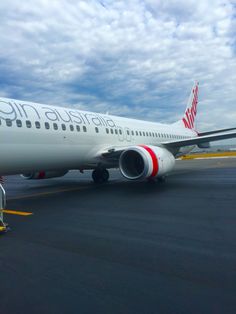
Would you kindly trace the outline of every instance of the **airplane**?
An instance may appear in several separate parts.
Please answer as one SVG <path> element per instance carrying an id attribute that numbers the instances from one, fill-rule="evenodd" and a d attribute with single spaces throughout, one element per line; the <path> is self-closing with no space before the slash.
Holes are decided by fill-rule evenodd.
<path id="1" fill-rule="evenodd" d="M 26 179 L 45 179 L 63 176 L 70 170 L 93 170 L 92 178 L 96 184 L 108 181 L 109 177 L 108 169 L 119 168 L 122 175 L 128 180 L 155 179 L 163 180 L 173 170 L 176 157 L 188 153 L 197 145 L 201 147 L 207 147 L 210 142 L 236 137 L 235 128 L 231 128 L 200 133 L 197 131 L 196 124 L 199 84 L 195 82 L 191 91 L 186 110 L 180 120 L 171 124 L 163 124 L 85 111 L 69 108 L 60 107 L 4 98 L 0 98 L 0 145 L 1 149 L 0 160 L 0 176 L 19 174 Z"/>

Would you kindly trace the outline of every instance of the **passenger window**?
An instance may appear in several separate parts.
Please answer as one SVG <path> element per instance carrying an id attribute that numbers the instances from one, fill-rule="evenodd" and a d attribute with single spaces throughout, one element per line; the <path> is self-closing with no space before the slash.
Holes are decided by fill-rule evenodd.
<path id="1" fill-rule="evenodd" d="M 16 120 L 16 123 L 17 127 L 22 127 L 22 121 L 20 120 Z"/>
<path id="2" fill-rule="evenodd" d="M 131 133 L 134 137 L 134 131 L 131 131 Z"/>
<path id="3" fill-rule="evenodd" d="M 145 136 L 145 132 L 143 132 L 143 136 Z"/>
<path id="4" fill-rule="evenodd" d="M 127 131 L 127 135 L 129 135 L 130 134 L 128 129 Z"/>
<path id="5" fill-rule="evenodd" d="M 113 129 L 110 129 L 111 134 L 113 134 Z"/>
<path id="6" fill-rule="evenodd" d="M 36 121 L 35 124 L 35 126 L 38 130 L 40 127 L 40 122 Z"/>
<path id="7" fill-rule="evenodd" d="M 118 132 L 116 128 L 115 130 L 115 134 L 118 135 Z"/>
<path id="8" fill-rule="evenodd" d="M 146 132 L 146 136 L 148 136 L 148 132 Z"/>
<path id="9" fill-rule="evenodd" d="M 87 130 L 86 126 L 83 126 L 83 131 L 86 132 L 87 132 Z"/>
<path id="10" fill-rule="evenodd" d="M 74 126 L 72 125 L 70 125 L 70 131 L 74 131 Z"/>
<path id="11" fill-rule="evenodd" d="M 0 119 L 0 121 L 0 126 L 2 123 Z"/>
<path id="12" fill-rule="evenodd" d="M 6 125 L 9 127 L 13 126 L 12 125 L 12 120 L 10 119 L 6 119 Z"/>
<path id="13" fill-rule="evenodd" d="M 95 132 L 98 133 L 99 131 L 98 127 L 95 127 Z"/>
<path id="14" fill-rule="evenodd" d="M 45 122 L 45 129 L 49 129 L 50 127 L 49 123 L 47 122 Z"/>
<path id="15" fill-rule="evenodd" d="M 31 121 L 27 120 L 26 121 L 26 126 L 27 128 L 31 128 Z"/>
<path id="16" fill-rule="evenodd" d="M 154 137 L 154 133 L 152 133 L 153 138 Z"/>
<path id="17" fill-rule="evenodd" d="M 142 136 L 141 130 L 140 132 L 139 130 L 139 135 Z"/>
<path id="18" fill-rule="evenodd" d="M 109 134 L 109 130 L 110 129 L 106 128 L 106 133 Z"/>
<path id="19" fill-rule="evenodd" d="M 57 123 L 53 123 L 53 126 L 54 130 L 58 130 L 58 126 Z"/>
<path id="20" fill-rule="evenodd" d="M 66 125 L 64 124 L 62 124 L 61 127 L 64 132 L 66 129 Z"/>
<path id="21" fill-rule="evenodd" d="M 138 131 L 136 131 L 136 136 L 138 136 Z"/>
<path id="22" fill-rule="evenodd" d="M 123 130 L 119 129 L 119 134 L 122 135 L 122 131 Z"/>
<path id="23" fill-rule="evenodd" d="M 77 132 L 80 132 L 80 126 L 78 125 L 76 125 L 76 128 Z"/>

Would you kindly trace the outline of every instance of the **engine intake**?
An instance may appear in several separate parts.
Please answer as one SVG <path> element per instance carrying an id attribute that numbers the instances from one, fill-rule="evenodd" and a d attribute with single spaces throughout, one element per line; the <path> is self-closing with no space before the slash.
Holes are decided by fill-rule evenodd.
<path id="1" fill-rule="evenodd" d="M 121 154 L 119 162 L 119 167 L 121 172 L 124 177 L 131 180 L 135 180 L 147 178 L 152 177 L 161 177 L 165 175 L 171 171 L 174 167 L 175 163 L 175 158 L 167 149 L 153 146 L 140 145 L 131 147 L 126 150 Z"/>

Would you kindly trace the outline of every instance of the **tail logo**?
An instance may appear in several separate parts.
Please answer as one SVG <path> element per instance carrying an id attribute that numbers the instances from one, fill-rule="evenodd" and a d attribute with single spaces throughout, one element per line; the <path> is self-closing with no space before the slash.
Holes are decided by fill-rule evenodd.
<path id="1" fill-rule="evenodd" d="M 194 124 L 197 112 L 198 96 L 198 84 L 196 84 L 195 89 L 194 87 L 192 91 L 193 93 L 192 101 L 191 103 L 191 107 L 187 108 L 185 112 L 185 114 L 182 120 L 186 128 L 192 129 L 194 128 Z"/>

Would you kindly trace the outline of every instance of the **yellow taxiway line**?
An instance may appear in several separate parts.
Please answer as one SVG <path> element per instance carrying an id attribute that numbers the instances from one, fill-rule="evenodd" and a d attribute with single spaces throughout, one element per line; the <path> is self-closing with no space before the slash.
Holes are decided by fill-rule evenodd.
<path id="1" fill-rule="evenodd" d="M 234 151 L 228 152 L 220 152 L 202 153 L 195 153 L 187 155 L 185 155 L 181 157 L 180 158 L 184 160 L 190 159 L 205 158 L 209 158 L 226 157 L 236 157 L 236 152 Z"/>
<path id="2" fill-rule="evenodd" d="M 6 210 L 8 209 L 2 211 L 4 212 L 2 213 L 14 215 L 27 216 L 33 215 L 33 213 L 29 212 L 25 212 L 13 210 Z"/>
<path id="3" fill-rule="evenodd" d="M 68 192 L 84 190 L 88 188 L 87 186 L 84 187 L 68 188 L 56 190 L 50 191 L 41 192 L 37 193 L 27 194 L 13 197 L 9 197 L 8 200 L 15 200 L 31 198 L 43 196 L 47 196 L 55 194 Z"/>

